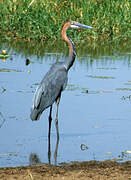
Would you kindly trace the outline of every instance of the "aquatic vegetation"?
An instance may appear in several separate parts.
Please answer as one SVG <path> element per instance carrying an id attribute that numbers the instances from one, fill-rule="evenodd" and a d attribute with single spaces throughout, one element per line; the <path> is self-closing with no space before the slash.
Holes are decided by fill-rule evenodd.
<path id="1" fill-rule="evenodd" d="M 3 58 L 7 58 L 11 56 L 7 54 L 3 55 L 5 54 L 0 54 L 0 58 L 2 59 Z"/>
<path id="2" fill-rule="evenodd" d="M 80 90 L 84 90 L 88 91 L 87 88 L 81 87 L 76 86 L 78 85 L 72 84 L 68 84 L 66 89 L 63 91 L 71 91 Z"/>
<path id="3" fill-rule="evenodd" d="M 104 91 L 106 90 L 89 90 L 91 91 L 87 90 L 82 93 L 84 93 L 88 94 L 86 93 L 91 94 L 102 94 L 105 93 L 103 94 L 108 93 L 112 93 L 114 92 L 110 90 Z"/>
<path id="4" fill-rule="evenodd" d="M 115 79 L 115 77 L 107 76 L 97 76 L 89 75 L 87 76 L 91 78 L 104 79 Z"/>
<path id="5" fill-rule="evenodd" d="M 76 30 L 74 37 L 79 40 L 80 38 L 87 39 L 92 39 L 97 40 L 101 37 L 105 39 L 115 40 L 118 39 L 127 39 L 131 37 L 130 24 L 131 19 L 130 8 L 131 4 L 129 0 L 118 1 L 114 0 L 110 1 L 111 0 L 102 1 L 104 0 L 95 1 L 97 0 L 80 1 L 82 0 L 74 1 L 70 1 L 72 0 L 67 1 L 49 0 L 51 1 L 46 0 L 42 1 L 43 0 L 37 0 L 33 1 L 29 0 L 21 0 L 17 1 L 11 0 L 2 0 L 0 3 L 0 33 L 2 38 L 7 40 L 21 38 L 29 41 L 33 39 L 39 40 L 58 39 L 60 38 L 59 31 L 60 33 L 61 23 L 69 19 L 75 20 L 83 23 L 91 25 L 94 27 L 94 31 L 87 32 L 82 32 L 80 29 L 79 35 Z"/>
<path id="6" fill-rule="evenodd" d="M 131 88 L 116 88 L 116 90 L 123 91 L 131 91 Z"/>
<path id="7" fill-rule="evenodd" d="M 21 70 L 15 69 L 2 68 L 1 70 L 0 68 L 0 72 L 13 72 L 11 71 L 19 72 L 23 72 Z"/>
<path id="8" fill-rule="evenodd" d="M 7 54 L 6 50 L 3 49 L 1 53 L 0 52 L 0 57 L 1 59 L 5 59 L 11 56 Z"/>

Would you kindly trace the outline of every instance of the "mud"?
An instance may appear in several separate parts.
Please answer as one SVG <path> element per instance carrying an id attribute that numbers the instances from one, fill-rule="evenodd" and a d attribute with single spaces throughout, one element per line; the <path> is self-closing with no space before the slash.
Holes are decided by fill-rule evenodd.
<path id="1" fill-rule="evenodd" d="M 0 170 L 0 180 L 78 180 L 76 179 L 82 180 L 86 180 L 84 179 L 91 180 L 131 180 L 131 161 L 126 162 L 122 163 L 118 163 L 112 160 L 108 160 L 100 162 L 96 161 L 82 162 L 73 162 L 69 164 L 64 163 L 59 166 L 48 165 L 46 164 L 36 165 L 25 167 L 2 168 Z"/>

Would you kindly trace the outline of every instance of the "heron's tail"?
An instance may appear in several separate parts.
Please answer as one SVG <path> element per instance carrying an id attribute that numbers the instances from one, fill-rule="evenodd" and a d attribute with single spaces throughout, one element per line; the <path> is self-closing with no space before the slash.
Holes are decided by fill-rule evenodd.
<path id="1" fill-rule="evenodd" d="M 35 109 L 31 109 L 31 112 L 30 117 L 32 121 L 39 120 L 41 113 L 42 112 L 38 111 L 38 109 L 34 108 Z"/>

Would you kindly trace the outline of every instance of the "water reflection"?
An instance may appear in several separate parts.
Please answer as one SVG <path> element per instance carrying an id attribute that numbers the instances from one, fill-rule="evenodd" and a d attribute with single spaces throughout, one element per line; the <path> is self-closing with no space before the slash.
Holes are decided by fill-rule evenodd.
<path id="1" fill-rule="evenodd" d="M 49 116 L 48 122 L 49 120 L 49 124 L 48 137 L 48 161 L 50 165 L 51 163 L 51 130 L 52 116 L 52 106 L 51 104 Z M 58 109 L 60 98 L 58 98 L 58 105 L 56 101 L 56 104 L 57 108 L 56 112 L 55 123 L 56 128 L 57 136 L 56 146 L 54 155 L 55 165 L 57 164 L 57 155 L 58 149 L 59 139 L 59 135 L 58 120 Z"/>
<path id="2" fill-rule="evenodd" d="M 40 159 L 39 155 L 38 155 L 35 153 L 31 153 L 29 159 L 29 165 L 38 164 L 42 163 Z M 48 164 L 53 164 L 52 162 L 52 158 L 51 145 L 51 141 L 49 136 L 48 138 Z M 57 158 L 58 152 L 59 138 L 57 137 L 55 149 L 54 156 L 53 155 L 54 159 L 54 165 L 57 165 Z"/>
<path id="3" fill-rule="evenodd" d="M 29 165 L 41 164 L 41 161 L 39 157 L 36 153 L 31 153 L 29 159 Z"/>
<path id="4" fill-rule="evenodd" d="M 84 40 L 83 44 L 81 41 L 76 43 L 77 56 L 80 57 L 80 62 L 83 57 L 92 57 L 89 59 L 93 60 L 93 59 L 97 60 L 98 59 L 107 60 L 114 59 L 114 60 L 118 58 L 120 59 L 122 58 L 127 59 L 130 61 L 131 60 L 131 56 L 130 49 L 131 49 L 130 44 L 130 39 L 129 41 L 109 42 L 111 43 L 102 41 L 96 43 L 96 42 L 89 41 L 85 42 Z M 14 41 L 6 43 L 7 42 L 0 42 L 0 49 L 7 49 L 7 53 L 10 55 L 22 54 L 22 56 L 26 58 L 30 57 L 30 58 L 34 56 L 35 55 L 37 57 L 36 60 L 44 60 L 48 59 L 45 57 L 51 58 L 48 56 L 56 55 L 57 59 L 59 59 L 60 54 L 64 54 L 68 53 L 68 49 L 66 45 L 61 41 L 51 41 L 45 42 L 43 41 L 39 43 L 35 42 L 28 43 L 23 41 L 15 41 L 14 39 Z"/>
<path id="5" fill-rule="evenodd" d="M 57 159 L 58 151 L 59 139 L 57 135 L 56 146 L 55 145 L 54 159 L 54 165 L 57 165 Z M 51 164 L 52 164 L 51 159 L 51 153 L 52 155 L 51 150 L 51 145 L 50 136 L 48 139 L 48 163 Z"/>
<path id="6" fill-rule="evenodd" d="M 81 46 L 76 45 L 77 53 L 77 57 L 74 65 L 69 74 L 69 79 L 67 89 L 63 93 L 60 105 L 59 123 L 60 131 L 60 140 L 57 141 L 56 130 L 53 122 L 52 129 L 50 140 L 48 138 L 48 109 L 43 113 L 41 120 L 36 123 L 34 123 L 29 119 L 30 109 L 33 94 L 36 87 L 44 75 L 56 60 L 62 60 L 65 55 L 65 49 L 66 47 L 62 42 L 51 44 L 46 43 L 42 45 L 38 44 L 33 47 L 31 45 L 24 43 L 13 43 L 11 44 L 0 44 L 1 50 L 4 49 L 12 56 L 4 61 L 0 60 L 0 127 L 0 136 L 3 137 L 0 141 L 0 167 L 9 166 L 13 166 L 28 165 L 30 160 L 30 164 L 37 163 L 49 163 L 53 164 L 63 162 L 90 160 L 94 159 L 101 160 L 115 158 L 123 158 L 123 160 L 130 160 L 130 139 L 131 133 L 130 131 L 131 123 L 130 119 L 131 115 L 130 105 L 131 107 L 131 79 L 130 75 L 131 61 L 130 42 L 124 42 L 120 44 L 96 44 L 87 42 Z M 27 58 L 30 62 L 28 65 Z"/>
<path id="7" fill-rule="evenodd" d="M 31 153 L 29 159 L 29 165 L 40 164 L 42 163 L 40 159 L 39 155 L 38 155 L 35 153 Z M 59 139 L 57 138 L 55 150 L 54 155 L 54 165 L 57 165 L 57 159 L 58 149 Z M 48 164 L 53 164 L 51 161 L 52 156 L 51 155 L 51 145 L 49 141 L 48 140 L 49 145 L 48 143 Z"/>

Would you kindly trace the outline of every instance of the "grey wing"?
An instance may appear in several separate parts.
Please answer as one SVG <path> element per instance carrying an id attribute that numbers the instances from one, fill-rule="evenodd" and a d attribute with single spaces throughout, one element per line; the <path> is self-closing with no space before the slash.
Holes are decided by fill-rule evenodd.
<path id="1" fill-rule="evenodd" d="M 63 69 L 59 69 L 59 70 L 52 72 L 49 71 L 41 82 L 39 87 L 36 90 L 34 95 L 33 106 L 32 108 L 39 108 L 40 111 L 42 111 L 53 104 L 56 99 L 59 95 L 61 91 L 65 89 L 67 82 L 67 72 Z"/>
<path id="2" fill-rule="evenodd" d="M 43 91 L 42 97 L 41 100 L 41 105 L 44 109 L 52 105 L 57 98 L 60 94 L 65 88 L 67 83 L 67 73 L 64 69 L 60 69 L 51 73 L 48 73 L 47 77 L 46 75 L 45 77 L 41 83 L 41 84 Z"/>
<path id="3" fill-rule="evenodd" d="M 64 90 L 66 86 L 67 82 L 67 73 L 66 69 L 59 64 L 55 64 L 48 72 L 45 76 L 41 82 L 39 86 L 36 90 L 34 95 L 33 104 L 31 109 L 31 113 L 30 116 L 32 120 L 37 120 L 39 119 L 42 112 L 47 108 L 53 104 L 56 100 L 58 96 L 60 96 L 62 90 Z"/>
<path id="4" fill-rule="evenodd" d="M 34 95 L 33 102 L 33 106 L 32 107 L 33 109 L 38 107 L 40 103 L 43 91 L 43 89 L 41 85 L 37 87 Z"/>
<path id="5" fill-rule="evenodd" d="M 42 96 L 43 91 L 41 86 L 37 87 L 37 88 L 35 92 L 33 100 L 33 104 L 31 110 L 30 118 L 33 120 L 38 120 L 42 112 L 40 108 L 39 108 Z"/>

